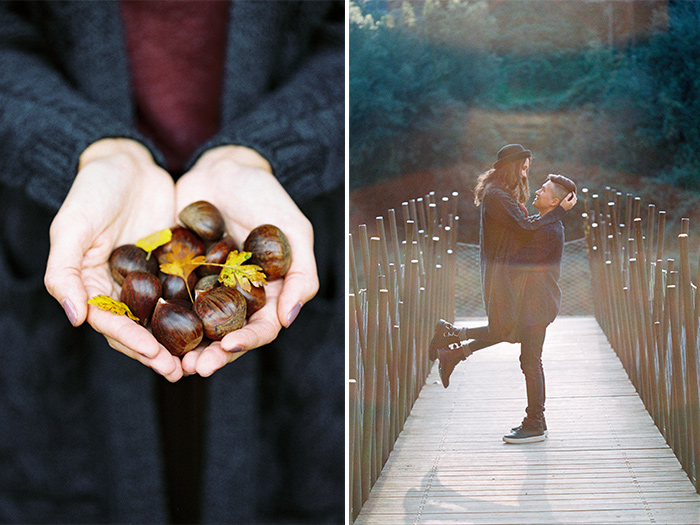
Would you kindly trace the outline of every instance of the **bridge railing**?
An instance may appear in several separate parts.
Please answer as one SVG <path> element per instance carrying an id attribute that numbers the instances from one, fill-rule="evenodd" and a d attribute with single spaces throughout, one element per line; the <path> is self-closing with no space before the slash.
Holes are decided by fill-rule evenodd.
<path id="1" fill-rule="evenodd" d="M 640 198 L 606 188 L 602 197 L 584 189 L 586 235 L 596 317 L 650 414 L 696 488 L 700 493 L 700 420 L 698 358 L 698 321 L 700 313 L 700 275 L 692 276 L 689 249 L 689 219 L 682 218 L 675 252 L 678 259 L 665 257 L 666 213 L 650 203 L 643 213 Z"/>
<path id="2" fill-rule="evenodd" d="M 440 199 L 432 192 L 424 197 L 416 198 L 402 204 L 402 223 L 397 220 L 395 209 L 389 209 L 386 217 L 377 217 L 375 234 L 370 236 L 367 225 L 360 225 L 356 234 L 349 236 L 348 254 L 349 260 L 349 470 L 350 517 L 354 521 L 379 475 L 430 370 L 428 347 L 436 322 L 440 317 L 454 322 L 454 285 L 456 272 L 457 192 Z"/>

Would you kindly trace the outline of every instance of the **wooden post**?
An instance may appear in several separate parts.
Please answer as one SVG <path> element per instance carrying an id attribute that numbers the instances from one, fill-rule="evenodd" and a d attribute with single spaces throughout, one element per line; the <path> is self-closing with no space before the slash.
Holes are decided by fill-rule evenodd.
<path id="1" fill-rule="evenodd" d="M 440 200 L 442 208 L 438 210 L 436 193 L 432 192 L 424 197 L 402 203 L 404 227 L 399 231 L 395 210 L 389 209 L 387 223 L 383 216 L 376 217 L 377 235 L 370 237 L 366 225 L 360 225 L 357 235 L 349 235 L 348 246 L 349 270 L 349 392 L 348 438 L 351 466 L 349 470 L 350 514 L 355 518 L 377 479 L 406 418 L 430 370 L 427 348 L 437 317 L 443 313 L 444 304 L 452 304 L 450 319 L 454 318 L 454 282 L 456 270 L 454 250 L 450 251 L 450 242 L 456 244 L 457 211 L 456 192 Z M 401 230 L 404 235 L 403 241 L 398 237 Z"/>
<path id="2" fill-rule="evenodd" d="M 690 275 L 690 260 L 688 246 L 689 219 L 683 218 L 679 240 L 681 265 L 679 282 L 681 307 L 683 311 L 683 320 L 685 337 L 684 342 L 684 368 L 686 376 L 684 381 L 685 395 L 684 401 L 685 411 L 685 425 L 684 450 L 686 454 L 686 469 L 691 479 L 697 479 L 698 459 L 700 452 L 700 446 L 695 439 L 698 434 L 699 421 L 698 388 L 697 318 L 695 314 L 694 295 Z"/>

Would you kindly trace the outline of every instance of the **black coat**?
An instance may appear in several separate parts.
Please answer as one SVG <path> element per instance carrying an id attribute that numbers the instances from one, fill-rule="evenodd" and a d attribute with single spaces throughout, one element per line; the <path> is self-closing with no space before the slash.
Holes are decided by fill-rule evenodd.
<path id="1" fill-rule="evenodd" d="M 72 329 L 59 304 L 44 290 L 43 277 L 49 247 L 48 226 L 72 184 L 81 150 L 104 136 L 125 136 L 149 143 L 137 132 L 117 2 L 0 2 L 0 385 L 0 523 L 155 523 L 168 521 L 156 392 L 170 385 L 146 367 L 109 348 L 104 339 L 87 325 Z M 310 2 L 234 2 L 232 6 L 220 132 L 197 153 L 221 144 L 240 144 L 259 150 L 273 165 L 274 173 L 314 226 L 316 255 L 321 286 L 318 296 L 306 305 L 295 322 L 268 347 L 250 352 L 207 379 L 207 398 L 201 416 L 205 422 L 202 493 L 203 521 L 221 523 L 342 521 L 344 504 L 344 301 L 343 297 L 344 165 L 344 7 Z M 153 156 L 163 164 L 163 156 L 152 147 Z"/>
<path id="2" fill-rule="evenodd" d="M 519 317 L 524 287 L 524 277 L 518 273 L 518 266 L 515 262 L 515 257 L 532 239 L 533 233 L 539 229 L 550 224 L 561 223 L 561 218 L 567 213 L 560 206 L 544 216 L 528 216 L 508 192 L 492 185 L 486 189 L 481 203 L 480 224 L 480 259 L 482 291 L 484 299 L 485 309 L 489 319 L 489 324 L 492 328 L 507 325 L 515 330 L 514 317 Z M 501 333 L 501 328 L 496 328 L 496 335 L 501 336 L 508 340 L 518 340 L 517 333 Z M 505 320 L 504 316 L 514 318 Z M 519 319 L 517 325 L 523 326 Z"/>
<path id="3" fill-rule="evenodd" d="M 561 270 L 561 264 L 564 242 L 564 227 L 560 219 L 542 227 L 532 233 L 526 245 L 519 250 L 510 260 L 515 274 L 523 291 L 519 310 L 519 327 L 547 325 L 554 321 L 559 312 L 561 304 L 561 290 L 558 284 Z"/>

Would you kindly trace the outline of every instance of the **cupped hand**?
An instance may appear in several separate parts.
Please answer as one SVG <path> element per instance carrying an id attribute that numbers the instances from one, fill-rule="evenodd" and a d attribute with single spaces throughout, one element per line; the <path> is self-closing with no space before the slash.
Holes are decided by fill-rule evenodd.
<path id="1" fill-rule="evenodd" d="M 573 208 L 577 201 L 577 197 L 575 193 L 571 192 L 572 193 L 569 193 L 567 197 L 560 202 L 560 206 L 565 209 L 564 210 L 568 211 Z"/>
<path id="2" fill-rule="evenodd" d="M 215 205 L 225 218 L 227 231 L 241 248 L 251 229 L 263 224 L 274 224 L 284 231 L 290 243 L 292 254 L 292 263 L 284 279 L 270 282 L 266 287 L 266 305 L 251 316 L 244 327 L 228 334 L 222 340 L 189 352 L 181 359 L 184 372 L 208 376 L 248 351 L 268 343 L 275 339 L 282 327 L 288 327 L 296 317 L 301 307 L 316 295 L 319 285 L 313 248 L 313 227 L 272 174 L 269 164 L 254 151 L 240 146 L 224 146 L 207 151 L 189 171 L 178 180 L 175 191 L 177 213 L 193 201 L 206 200 Z"/>
<path id="3" fill-rule="evenodd" d="M 79 169 L 71 189 L 53 221 L 50 230 L 51 243 L 44 283 L 48 291 L 63 307 L 71 323 L 76 327 L 86 321 L 97 331 L 103 334 L 113 348 L 151 368 L 171 381 L 176 381 L 183 376 L 181 361 L 172 355 L 143 327 L 124 316 L 119 316 L 87 304 L 88 299 L 100 294 L 119 299 L 119 289 L 110 276 L 108 260 L 113 249 L 123 244 L 132 244 L 137 240 L 156 231 L 170 227 L 174 221 L 174 186 L 171 176 L 155 164 L 148 150 L 137 142 L 127 139 L 104 139 L 89 146 L 81 156 Z"/>

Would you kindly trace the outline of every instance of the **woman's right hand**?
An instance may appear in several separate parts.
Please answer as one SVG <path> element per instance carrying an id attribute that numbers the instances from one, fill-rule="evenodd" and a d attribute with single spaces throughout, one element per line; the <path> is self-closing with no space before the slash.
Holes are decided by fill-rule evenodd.
<path id="1" fill-rule="evenodd" d="M 110 276 L 108 260 L 114 248 L 123 244 L 131 244 L 145 236 L 174 224 L 174 184 L 170 175 L 155 164 L 149 151 L 138 142 L 128 139 L 103 139 L 92 144 L 81 155 L 78 173 L 68 194 L 52 223 L 50 230 L 50 249 L 45 277 L 45 285 L 50 294 L 62 305 L 71 324 L 77 326 L 86 321 L 97 331 L 105 336 L 111 347 L 151 368 L 172 382 L 183 377 L 181 361 L 172 355 L 143 327 L 124 316 L 120 316 L 87 304 L 88 299 L 100 294 L 119 299 L 119 289 Z"/>

